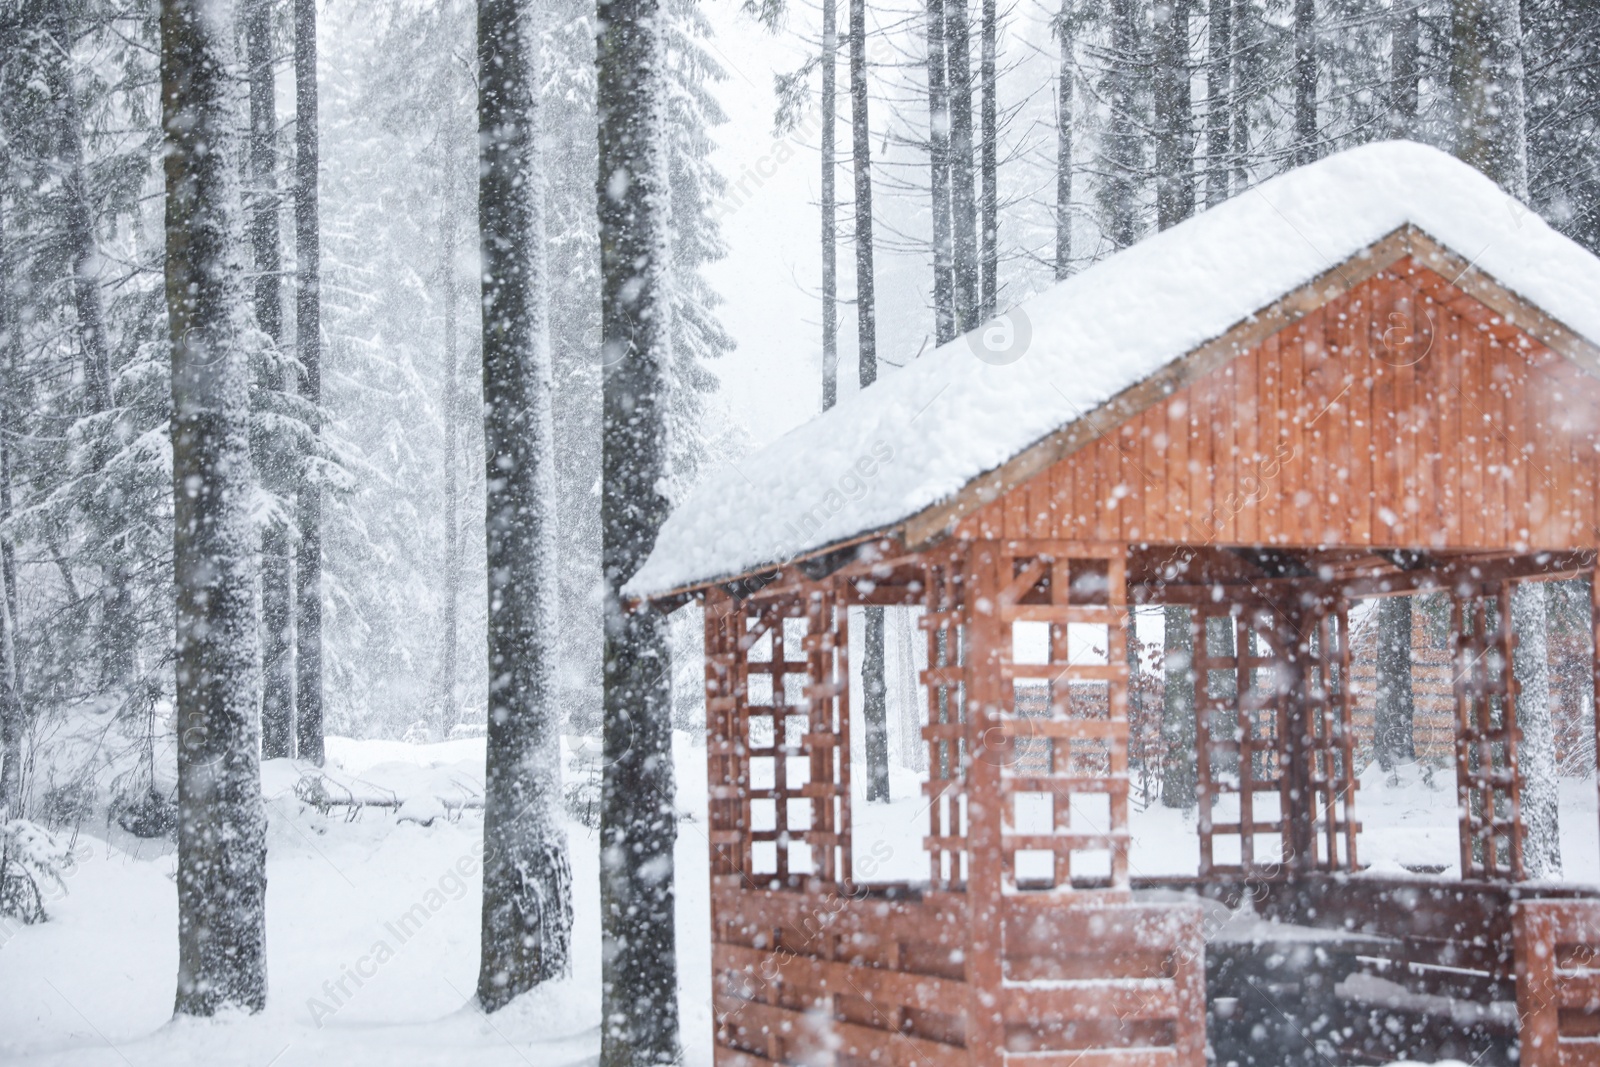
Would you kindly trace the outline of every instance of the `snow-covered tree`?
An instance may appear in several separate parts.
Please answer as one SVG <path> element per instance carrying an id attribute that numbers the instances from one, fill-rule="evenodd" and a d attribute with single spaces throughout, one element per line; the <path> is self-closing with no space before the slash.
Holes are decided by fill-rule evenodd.
<path id="1" fill-rule="evenodd" d="M 601 914 L 603 946 L 601 1063 L 606 1067 L 675 1062 L 679 1054 L 676 952 L 674 845 L 677 833 L 670 719 L 670 666 L 663 619 L 654 609 L 631 609 L 620 591 L 643 564 L 666 513 L 668 387 L 671 359 L 667 169 L 661 132 L 667 95 L 661 0 L 602 0 L 596 51 L 596 98 L 599 136 L 597 199 L 601 277 L 601 355 L 604 368 L 601 503 L 604 633 L 604 769 L 601 810 Z"/>
<path id="2" fill-rule="evenodd" d="M 481 336 L 483 361 L 488 610 L 488 738 L 485 792 L 483 913 L 478 999 L 487 1011 L 496 1010 L 537 984 L 567 972 L 572 919 L 571 876 L 561 812 L 560 719 L 554 688 L 556 584 L 552 386 L 546 317 L 544 238 L 537 102 L 541 45 L 532 12 L 521 0 L 478 0 L 479 226 L 483 286 Z"/>
<path id="3" fill-rule="evenodd" d="M 254 601 L 254 535 L 250 515 L 253 481 L 249 442 L 249 373 L 244 342 L 248 306 L 241 282 L 244 262 L 232 91 L 234 26 L 230 4 L 168 0 L 163 9 L 161 44 L 163 126 L 166 136 L 166 284 L 171 362 L 177 706 L 180 736 L 178 845 L 179 967 L 176 1009 L 179 1014 L 211 1015 L 228 1006 L 258 1012 L 265 1004 L 265 824 L 259 774 L 258 640 Z"/>

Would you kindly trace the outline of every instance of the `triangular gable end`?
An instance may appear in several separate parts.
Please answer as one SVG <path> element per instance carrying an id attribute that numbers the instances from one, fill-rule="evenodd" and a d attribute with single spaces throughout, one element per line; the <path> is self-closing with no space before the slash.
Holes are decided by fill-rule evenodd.
<path id="1" fill-rule="evenodd" d="M 1128 389 L 897 528 L 912 550 L 959 532 L 962 536 L 1312 546 L 1326 544 L 1522 550 L 1591 547 L 1596 543 L 1596 413 L 1600 411 L 1600 350 L 1414 227 L 1405 226 Z"/>

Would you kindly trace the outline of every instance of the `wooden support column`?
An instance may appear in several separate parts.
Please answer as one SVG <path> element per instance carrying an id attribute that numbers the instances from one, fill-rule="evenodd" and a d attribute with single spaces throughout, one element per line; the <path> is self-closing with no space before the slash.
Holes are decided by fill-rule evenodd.
<path id="1" fill-rule="evenodd" d="M 1000 594 L 1008 576 L 1001 575 L 1002 547 L 996 542 L 978 542 L 972 547 L 966 571 L 969 582 L 965 604 L 965 630 L 969 644 L 964 670 L 968 728 L 967 750 L 969 947 L 966 963 L 969 998 L 967 1041 L 971 1067 L 1001 1067 L 1005 1058 L 1002 992 L 1002 904 L 1000 759 L 992 740 L 1002 736 L 1000 721 L 1010 683 L 1002 678 L 1000 667 L 1008 634 L 1002 632 L 999 609 Z"/>

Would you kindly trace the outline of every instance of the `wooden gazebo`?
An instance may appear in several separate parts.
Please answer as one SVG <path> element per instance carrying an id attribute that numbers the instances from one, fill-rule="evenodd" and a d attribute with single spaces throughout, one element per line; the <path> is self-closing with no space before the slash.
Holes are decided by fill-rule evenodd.
<path id="1" fill-rule="evenodd" d="M 1594 575 L 1600 518 L 1600 265 L 1462 165 L 1418 145 L 1388 144 L 1352 151 L 1292 173 L 1112 258 L 1022 306 L 1030 348 L 997 359 L 977 336 L 948 345 L 711 481 L 671 519 L 632 592 L 669 610 L 693 597 L 704 603 L 713 955 L 718 1064 L 872 1064 L 917 1067 L 1205 1064 L 1209 1042 L 1219 1063 L 1376 1062 L 1403 1052 L 1550 1066 L 1600 1062 L 1600 888 L 1529 882 L 1523 870 L 1512 591 L 1521 582 Z M 1461 878 L 1380 876 L 1362 871 L 1350 707 L 1349 604 L 1357 599 L 1427 590 L 1448 593 L 1454 647 Z M 927 644 L 927 878 L 916 883 L 859 885 L 853 878 L 848 617 L 853 605 L 918 606 Z M 1198 877 L 1145 881 L 1129 870 L 1128 635 L 1134 605 L 1174 603 L 1192 607 L 1200 792 Z M 1245 945 L 1214 938 L 1202 910 L 1249 900 L 1267 933 Z M 1048 626 L 1048 655 L 1020 658 L 1013 637 L 1018 625 Z M 1022 798 L 1052 812 L 1046 829 L 1018 824 Z"/>

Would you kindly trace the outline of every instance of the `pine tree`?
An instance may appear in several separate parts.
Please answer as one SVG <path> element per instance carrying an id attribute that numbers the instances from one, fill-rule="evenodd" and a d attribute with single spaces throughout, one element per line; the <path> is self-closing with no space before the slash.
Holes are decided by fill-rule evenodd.
<path id="1" fill-rule="evenodd" d="M 1100 192 L 1101 205 L 1106 217 L 1105 229 L 1115 249 L 1127 248 L 1138 239 L 1138 195 L 1145 169 L 1144 139 L 1139 131 L 1143 123 L 1138 92 L 1140 71 L 1145 66 L 1140 8 L 1135 0 L 1110 0 L 1111 25 L 1106 94 L 1109 100 L 1110 116 L 1103 140 L 1105 174 Z"/>
<path id="2" fill-rule="evenodd" d="M 5 202 L 9 160 L 0 155 L 0 359 L 6 360 L 7 381 L 0 384 L 0 820 L 20 816 L 23 719 L 24 714 L 17 667 L 17 612 L 16 581 L 9 527 L 12 515 L 10 448 L 13 434 L 12 395 L 16 373 L 12 305 L 13 269 L 7 240 Z M 9 35 L 0 26 L 0 44 L 9 44 Z"/>
<path id="3" fill-rule="evenodd" d="M 1315 0 L 1294 0 L 1293 12 L 1294 58 L 1293 70 L 1294 118 L 1293 158 L 1296 165 L 1305 165 L 1317 160 L 1321 148 L 1318 119 L 1318 74 Z"/>
<path id="4" fill-rule="evenodd" d="M 970 331 L 978 325 L 981 303 L 977 211 L 974 166 L 973 96 L 969 14 L 966 0 L 943 0 L 945 23 L 944 37 L 950 99 L 951 210 L 953 237 L 953 279 L 958 334 Z"/>
<path id="5" fill-rule="evenodd" d="M 257 389 L 264 393 L 281 393 L 286 385 L 278 365 L 278 348 L 283 339 L 279 202 L 276 189 L 277 150 L 274 5 L 270 0 L 248 0 L 242 12 L 249 73 L 249 167 L 251 186 L 247 207 L 255 273 L 254 300 L 256 324 L 273 348 L 257 372 Z M 285 522 L 271 520 L 262 534 L 261 627 L 263 675 L 262 752 L 264 759 L 294 756 L 293 547 Z M 265 487 L 281 494 L 290 490 L 284 442 L 271 439 L 258 453 Z"/>
<path id="6" fill-rule="evenodd" d="M 248 370 L 243 342 L 247 306 L 240 282 L 244 268 L 230 79 L 234 28 L 230 5 L 182 0 L 163 0 L 161 11 L 161 81 L 166 183 L 166 287 L 171 359 L 173 543 L 177 630 L 179 968 L 176 1013 L 209 1016 L 228 1006 L 258 1012 L 265 1004 L 265 820 L 260 790 L 256 623 L 253 592 Z"/>
<path id="7" fill-rule="evenodd" d="M 1414 704 L 1412 666 L 1412 602 L 1410 596 L 1391 596 L 1379 599 L 1377 612 L 1376 703 L 1376 754 L 1381 767 L 1387 772 L 1397 765 L 1414 761 Z"/>
<path id="8" fill-rule="evenodd" d="M 877 376 L 873 210 L 865 0 L 850 0 L 849 51 L 852 109 L 852 157 L 855 193 L 855 230 L 858 342 L 858 373 L 860 389 L 871 387 Z M 863 661 L 862 669 L 864 737 L 867 774 L 867 801 L 889 801 L 887 701 L 884 646 L 884 619 L 882 607 L 868 606 L 864 610 Z"/>
<path id="9" fill-rule="evenodd" d="M 1196 676 L 1193 666 L 1194 647 L 1190 608 L 1183 605 L 1167 605 L 1164 610 L 1164 664 L 1165 676 L 1162 733 L 1165 756 L 1162 768 L 1162 805 L 1171 808 L 1193 808 L 1197 802 L 1196 731 Z"/>
<path id="10" fill-rule="evenodd" d="M 928 0 L 926 7 L 927 69 L 929 112 L 929 137 L 931 216 L 934 279 L 933 293 L 936 344 L 943 345 L 956 336 L 956 314 L 953 270 L 954 252 L 952 243 L 950 141 L 951 107 L 947 76 L 947 60 L 944 36 L 944 0 Z"/>
<path id="11" fill-rule="evenodd" d="M 980 60 L 980 77 L 982 96 L 980 119 L 980 221 L 979 228 L 981 271 L 979 321 L 986 321 L 995 315 L 998 292 L 998 131 L 996 54 L 997 44 L 997 19 L 996 0 L 982 0 Z"/>
<path id="12" fill-rule="evenodd" d="M 1188 0 L 1160 0 L 1155 7 L 1156 83 L 1155 92 L 1156 144 L 1156 186 L 1158 228 L 1164 230 L 1191 216 L 1195 209 L 1193 124 L 1191 90 L 1189 9 Z"/>
<path id="13" fill-rule="evenodd" d="M 553 550 L 554 500 L 552 384 L 545 311 L 542 191 L 531 177 L 540 173 L 537 114 L 539 40 L 523 0 L 478 0 L 479 133 L 479 225 L 483 283 L 482 316 L 488 600 L 488 726 L 484 834 L 485 853 L 481 959 L 477 995 L 486 1011 L 494 1012 L 528 989 L 568 971 L 572 913 L 570 868 L 560 810 L 560 724 L 552 679 L 557 588 Z"/>
<path id="14" fill-rule="evenodd" d="M 1208 51 L 1205 70 L 1206 90 L 1205 121 L 1206 143 L 1205 207 L 1212 208 L 1228 200 L 1230 172 L 1231 100 L 1233 88 L 1232 0 L 1209 0 L 1207 31 Z"/>
<path id="15" fill-rule="evenodd" d="M 84 121 L 73 70 L 76 21 L 72 0 L 50 0 L 44 25 L 51 53 L 43 65 L 56 105 L 58 162 L 62 172 L 64 238 L 71 271 L 72 293 L 89 416 L 111 420 L 115 402 L 103 296 L 96 266 L 98 259 L 90 185 L 83 144 Z M 125 698 L 133 680 L 138 631 L 132 619 L 133 601 L 125 556 L 127 546 L 118 544 L 104 564 L 98 644 L 101 655 L 101 687 L 106 691 Z M 100 475 L 111 458 L 112 439 L 103 426 L 97 433 L 90 462 Z M 114 528 L 115 517 L 94 509 L 90 520 Z"/>
<path id="16" fill-rule="evenodd" d="M 320 406 L 322 397 L 320 227 L 318 213 L 319 150 L 316 15 L 316 0 L 293 0 L 296 107 L 295 202 L 296 271 L 296 351 L 300 366 L 300 396 L 309 406 Z M 322 495 L 320 479 L 312 472 L 312 455 L 303 460 L 298 494 L 298 545 L 295 563 L 296 663 L 296 746 L 299 757 L 320 766 L 325 758 L 323 730 L 322 539 Z M 314 442 L 320 433 L 314 424 L 310 435 Z"/>
<path id="17" fill-rule="evenodd" d="M 1074 24 L 1072 0 L 1062 0 L 1062 6 L 1053 26 L 1058 39 L 1060 54 L 1057 81 L 1057 154 L 1055 164 L 1056 173 L 1054 278 L 1059 281 L 1071 274 L 1072 238 L 1074 92 L 1075 63 L 1074 50 Z"/>
<path id="18" fill-rule="evenodd" d="M 1420 4 L 1417 0 L 1393 0 L 1389 14 L 1390 30 L 1390 82 L 1387 102 L 1388 130 L 1390 137 L 1411 138 L 1417 135 L 1419 95 L 1420 27 L 1421 23 Z"/>
<path id="19" fill-rule="evenodd" d="M 605 731 L 601 812 L 602 1030 L 602 1067 L 676 1062 L 679 1055 L 673 856 L 676 828 L 670 722 L 670 665 L 662 618 L 655 610 L 625 605 L 620 590 L 644 563 L 668 507 L 661 491 L 667 471 L 665 410 L 670 338 L 665 310 L 668 231 L 661 211 L 666 195 L 661 129 L 663 84 L 660 0 L 602 0 L 596 52 L 596 98 L 599 123 L 598 210 L 601 263 L 601 349 L 604 371 L 601 506 L 605 641 L 603 668 Z"/>
<path id="20" fill-rule="evenodd" d="M 460 289 L 456 275 L 460 221 L 456 197 L 458 155 L 462 150 L 457 137 L 445 137 L 440 218 L 440 286 L 442 290 L 445 368 L 441 406 L 444 418 L 444 592 L 443 629 L 436 720 L 439 735 L 444 739 L 458 718 L 459 650 L 462 554 L 459 512 L 460 498 L 459 465 L 462 410 L 458 345 L 458 309 Z M 555 500 L 546 503 L 554 508 Z"/>
<path id="21" fill-rule="evenodd" d="M 821 102 L 821 161 L 822 341 L 822 408 L 824 412 L 836 404 L 838 391 L 837 210 L 836 178 L 837 174 L 836 130 L 837 102 L 837 0 L 822 0 Z"/>
<path id="22" fill-rule="evenodd" d="M 1527 149 L 1519 0 L 1457 0 L 1451 5 L 1449 87 L 1454 110 L 1453 137 L 1454 154 L 1497 181 L 1510 195 L 1526 201 L 1528 194 Z"/>

